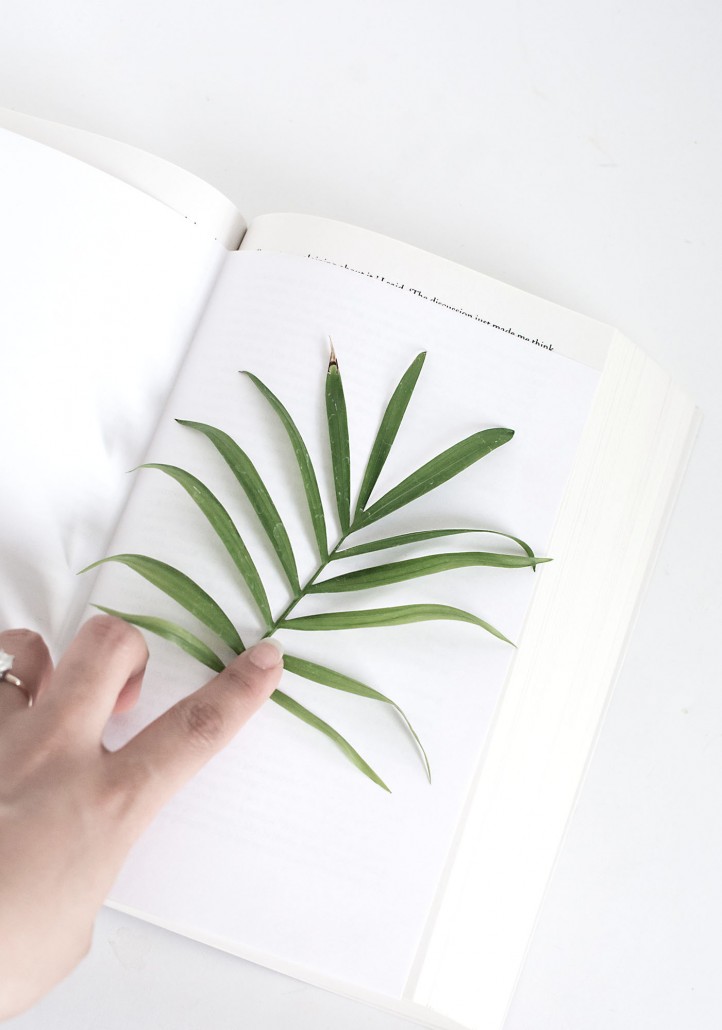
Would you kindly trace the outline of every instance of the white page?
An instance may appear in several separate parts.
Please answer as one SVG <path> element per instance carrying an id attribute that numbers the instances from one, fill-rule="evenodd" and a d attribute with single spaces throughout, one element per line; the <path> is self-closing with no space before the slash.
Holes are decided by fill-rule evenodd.
<path id="1" fill-rule="evenodd" d="M 410 293 L 425 305 L 446 307 L 516 338 L 525 340 L 542 349 L 552 349 L 600 370 L 603 366 L 616 331 L 611 327 L 451 261 L 375 232 L 333 220 L 294 213 L 261 215 L 253 220 L 244 237 L 241 250 L 259 250 L 303 256 L 372 278 L 382 284 Z"/>
<path id="2" fill-rule="evenodd" d="M 83 584 L 75 574 L 96 555 L 111 533 L 130 482 L 126 472 L 141 459 L 224 252 L 220 246 L 170 209 L 104 173 L 42 145 L 0 129 L 0 295 L 0 345 L 2 349 L 2 477 L 7 501 L 0 506 L 0 625 L 27 625 L 44 633 L 52 647 L 58 645 L 84 609 Z"/>
<path id="3" fill-rule="evenodd" d="M 212 186 L 177 165 L 125 143 L 76 128 L 6 109 L 0 107 L 0 126 L 49 146 L 113 176 L 171 208 L 228 249 L 238 249 L 246 228 L 244 220 L 231 201 Z"/>
<path id="4" fill-rule="evenodd" d="M 279 635 L 288 650 L 331 665 L 390 695 L 404 708 L 428 749 L 434 775 L 431 787 L 400 723 L 385 707 L 285 676 L 284 689 L 344 733 L 392 787 L 390 796 L 361 776 L 327 740 L 271 704 L 179 795 L 139 843 L 113 891 L 112 902 L 176 929 L 317 981 L 335 980 L 400 999 L 512 655 L 511 649 L 473 626 L 439 623 L 369 631 Z M 232 480 L 204 438 L 172 423 L 177 416 L 224 427 L 246 448 L 269 486 L 296 547 L 302 581 L 314 568 L 312 537 L 289 444 L 269 407 L 237 369 L 250 368 L 282 398 L 298 423 L 319 471 L 324 498 L 332 496 L 323 427 L 323 398 L 328 332 L 334 336 L 346 389 L 352 441 L 352 477 L 356 487 L 384 406 L 397 380 L 418 351 L 429 349 L 423 376 L 375 496 L 442 449 L 479 428 L 505 424 L 517 430 L 514 440 L 450 483 L 366 531 L 367 538 L 432 526 L 490 526 L 522 535 L 542 554 L 599 377 L 594 370 L 359 276 L 302 259 L 241 253 L 231 255 L 150 453 L 151 460 L 182 465 L 201 477 L 242 520 L 244 536 L 267 583 L 275 613 L 285 605 L 285 584 Z M 139 476 L 113 551 L 141 551 L 180 566 L 225 605 L 249 643 L 260 627 L 234 574 L 215 568 L 224 557 L 182 489 L 155 470 Z M 536 579 L 530 571 L 466 569 L 377 591 L 307 599 L 299 613 L 429 600 L 473 610 L 516 638 Z M 116 745 L 205 677 L 207 672 L 160 640 L 154 650 L 139 710 L 116 720 L 109 742 Z M 126 610 L 164 615 L 203 635 L 192 619 L 126 569 L 106 565 L 93 595 L 98 602 Z M 453 546 L 443 542 L 370 557 L 369 565 Z M 491 538 L 479 537 L 456 549 L 489 549 Z"/>

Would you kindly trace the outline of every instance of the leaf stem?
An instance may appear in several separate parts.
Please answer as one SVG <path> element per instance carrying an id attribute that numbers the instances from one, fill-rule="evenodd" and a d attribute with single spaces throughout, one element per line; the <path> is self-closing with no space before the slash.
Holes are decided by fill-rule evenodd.
<path id="1" fill-rule="evenodd" d="M 300 587 L 299 591 L 295 592 L 290 602 L 283 612 L 274 620 L 260 639 L 268 638 L 276 632 L 280 625 L 306 596 L 310 588 L 334 558 L 336 554 L 350 536 L 360 528 L 360 521 L 357 517 L 349 527 L 347 531 L 342 534 L 333 548 L 321 562 L 309 579 Z"/>

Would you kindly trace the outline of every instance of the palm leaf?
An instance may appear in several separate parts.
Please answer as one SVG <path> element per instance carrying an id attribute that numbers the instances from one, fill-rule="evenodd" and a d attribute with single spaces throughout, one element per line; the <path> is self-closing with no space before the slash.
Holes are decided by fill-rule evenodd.
<path id="1" fill-rule="evenodd" d="M 310 585 L 307 589 L 307 593 L 327 593 L 352 591 L 393 584 L 411 579 L 460 568 L 477 566 L 503 568 L 520 568 L 533 566 L 548 559 L 516 555 L 509 555 L 490 552 L 459 552 L 422 556 L 352 572 Z"/>
<path id="2" fill-rule="evenodd" d="M 393 700 L 357 680 L 331 669 L 292 655 L 287 652 L 284 655 L 284 668 L 288 671 L 319 684 L 388 704 L 399 714 L 413 738 L 421 753 L 427 777 L 431 783 L 431 773 L 428 757 L 418 736 L 405 713 Z"/>
<path id="3" fill-rule="evenodd" d="M 361 772 L 386 791 L 390 793 L 389 788 L 345 738 L 327 723 L 283 692 L 276 690 L 271 696 L 271 700 L 311 726 L 317 729 L 338 745 L 346 756 Z"/>
<path id="4" fill-rule="evenodd" d="M 129 623 L 153 633 L 167 640 L 176 645 L 206 666 L 216 672 L 221 672 L 225 666 L 224 662 L 203 642 L 195 636 L 178 625 L 156 617 L 130 614 L 97 604 L 94 607 L 108 614 L 122 619 Z"/>
<path id="5" fill-rule="evenodd" d="M 326 380 L 325 396 L 330 446 L 337 505 L 341 530 L 344 535 L 348 532 L 350 524 L 350 456 L 347 414 L 343 385 L 333 345 L 331 345 L 331 353 Z"/>
<path id="6" fill-rule="evenodd" d="M 361 486 L 355 514 L 355 520 L 363 510 L 383 468 L 410 400 L 426 356 L 426 352 L 422 352 L 413 361 L 402 377 L 386 409 L 372 448 Z"/>
<path id="7" fill-rule="evenodd" d="M 148 463 L 139 467 L 160 470 L 178 482 L 198 506 L 213 528 L 245 581 L 267 627 L 271 625 L 273 620 L 267 595 L 258 571 L 231 517 L 212 492 L 199 480 L 191 474 L 175 466 L 155 463 Z"/>
<path id="8" fill-rule="evenodd" d="M 99 560 L 81 571 L 85 572 L 108 562 L 117 562 L 130 568 L 169 596 L 220 637 L 238 655 L 245 649 L 242 641 L 235 627 L 223 610 L 209 594 L 185 574 L 161 561 L 140 554 L 118 554 Z"/>
<path id="9" fill-rule="evenodd" d="M 266 637 L 277 628 L 312 631 L 386 627 L 436 620 L 456 621 L 477 626 L 506 643 L 512 643 L 495 627 L 468 611 L 445 605 L 425 603 L 286 618 L 307 593 L 326 593 L 364 589 L 469 566 L 530 567 L 549 559 L 537 558 L 528 544 L 516 537 L 486 529 L 433 529 L 395 535 L 329 553 L 326 522 L 317 478 L 306 446 L 286 407 L 256 376 L 246 373 L 277 414 L 291 442 L 301 475 L 321 562 L 302 590 L 291 542 L 274 503 L 250 458 L 226 432 L 203 423 L 179 419 L 179 423 L 204 435 L 227 464 L 249 500 L 289 581 L 292 595 L 283 615 L 274 621 L 262 580 L 229 514 L 210 490 L 190 473 L 171 465 L 148 464 L 175 479 L 198 505 L 246 582 L 266 625 Z M 370 525 L 448 481 L 514 436 L 512 429 L 487 429 L 465 438 L 427 462 L 366 509 L 400 428 L 426 356 L 419 353 L 401 378 L 385 410 L 366 465 L 352 522 L 349 431 L 344 390 L 333 345 L 324 388 L 336 503 L 343 537 Z M 227 615 L 199 585 L 174 567 L 144 555 L 119 553 L 94 564 L 114 561 L 126 565 L 174 599 L 238 653 L 244 645 Z M 469 532 L 491 533 L 515 542 L 524 555 L 483 552 L 463 552 L 427 555 L 367 568 L 315 582 L 329 561 Z M 421 753 L 430 780 L 429 760 L 407 716 L 394 701 L 364 683 L 324 666 L 286 654 L 286 670 L 320 684 L 385 703 L 398 712 Z M 221 658 L 195 635 L 172 622 L 151 616 L 134 615 L 96 604 L 97 608 L 167 639 L 217 673 L 225 667 Z M 284 692 L 275 691 L 273 701 L 331 739 L 360 771 L 388 792 L 388 787 L 342 735 Z"/>
<path id="10" fill-rule="evenodd" d="M 514 436 L 512 429 L 496 428 L 478 432 L 452 446 L 422 466 L 376 502 L 360 516 L 355 528 L 365 527 L 391 513 L 446 482 L 495 449 L 509 441 Z"/>
<path id="11" fill-rule="evenodd" d="M 450 606 L 435 604 L 409 604 L 400 606 L 355 611 L 333 612 L 280 620 L 278 627 L 282 629 L 317 631 L 385 627 L 426 621 L 447 620 L 473 624 L 485 630 L 506 643 L 513 643 L 488 623 L 469 612 Z"/>
<path id="12" fill-rule="evenodd" d="M 280 419 L 292 444 L 301 475 L 320 556 L 323 561 L 328 560 L 327 528 L 317 479 L 309 453 L 300 433 L 286 408 L 274 394 L 253 374 L 247 371 L 243 373 L 249 378 L 267 400 Z"/>
<path id="13" fill-rule="evenodd" d="M 298 593 L 300 589 L 297 568 L 289 537 L 278 512 L 262 480 L 250 459 L 228 434 L 218 429 L 202 423 L 178 419 L 179 424 L 189 427 L 205 435 L 213 444 L 226 462 L 246 494 L 260 521 L 285 572 L 293 591 Z"/>
<path id="14" fill-rule="evenodd" d="M 438 538 L 471 533 L 482 533 L 491 534 L 511 540 L 520 546 L 528 556 L 534 558 L 534 553 L 531 547 L 519 538 L 503 533 L 487 529 L 463 528 L 428 530 L 403 534 L 381 539 L 335 551 L 330 557 L 331 561 L 338 560 L 350 557 Z"/>

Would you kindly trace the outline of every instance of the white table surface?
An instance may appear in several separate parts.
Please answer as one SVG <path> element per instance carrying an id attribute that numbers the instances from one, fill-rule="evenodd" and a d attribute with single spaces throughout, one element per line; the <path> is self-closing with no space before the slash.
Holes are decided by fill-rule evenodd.
<path id="1" fill-rule="evenodd" d="M 438 253 L 621 328 L 685 384 L 706 413 L 703 426 L 550 889 L 507 1022 L 507 1030 L 718 1029 L 722 1015 L 722 757 L 720 483 L 722 462 L 720 274 L 722 270 L 722 11 L 717 0 L 517 3 L 408 0 L 358 3 L 227 0 L 105 0 L 4 0 L 0 38 L 0 105 L 117 137 L 169 158 L 223 189 L 249 217 L 268 211 L 305 211 L 363 225 Z M 31 1012 L 11 1022 L 19 1030 L 137 1030 L 251 1027 L 255 1030 L 395 1030 L 409 1023 L 290 980 L 106 910 L 98 921 L 93 952 L 77 972 Z"/>

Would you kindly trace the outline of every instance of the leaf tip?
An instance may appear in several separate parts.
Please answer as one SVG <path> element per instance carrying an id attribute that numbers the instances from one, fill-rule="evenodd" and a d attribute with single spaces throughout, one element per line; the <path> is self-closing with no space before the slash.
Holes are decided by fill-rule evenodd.
<path id="1" fill-rule="evenodd" d="M 76 575 L 81 575 L 96 568 L 110 560 L 109 558 L 104 558 L 96 561 L 88 565 L 77 572 Z"/>
<path id="2" fill-rule="evenodd" d="M 332 338 L 329 334 L 328 341 L 329 339 L 330 352 L 328 369 L 329 373 L 334 366 L 338 370 L 338 361 L 333 342 Z"/>

